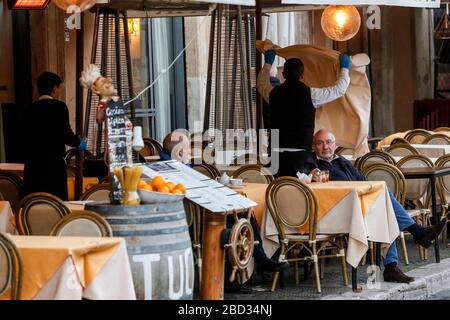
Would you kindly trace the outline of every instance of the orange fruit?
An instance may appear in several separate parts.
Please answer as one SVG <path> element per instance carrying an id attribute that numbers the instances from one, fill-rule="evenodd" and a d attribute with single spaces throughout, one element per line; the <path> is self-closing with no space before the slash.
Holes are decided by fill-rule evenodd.
<path id="1" fill-rule="evenodd" d="M 161 186 L 157 188 L 157 191 L 163 193 L 170 193 L 170 189 L 165 185 L 161 185 Z"/>
<path id="2" fill-rule="evenodd" d="M 165 177 L 160 176 L 156 176 L 152 179 L 151 183 L 154 188 L 159 188 L 161 185 L 161 187 L 165 185 L 166 183 L 165 179 L 163 178 Z"/>
<path id="3" fill-rule="evenodd" d="M 179 190 L 183 193 L 181 194 L 185 194 L 186 190 L 186 187 L 182 184 L 180 183 L 178 184 L 173 188 Z"/>
<path id="4" fill-rule="evenodd" d="M 167 182 L 166 185 L 169 189 L 171 192 L 172 190 L 173 188 L 174 190 L 175 184 L 171 182 Z"/>
<path id="5" fill-rule="evenodd" d="M 155 190 L 152 185 L 146 184 L 142 189 L 152 192 L 152 191 L 156 191 Z"/>
<path id="6" fill-rule="evenodd" d="M 138 184 L 138 188 L 145 189 L 146 185 L 147 187 L 147 182 L 143 180 L 140 180 Z"/>
<path id="7" fill-rule="evenodd" d="M 180 190 L 175 188 L 170 192 L 173 194 L 177 194 L 181 195 L 184 193 Z"/>

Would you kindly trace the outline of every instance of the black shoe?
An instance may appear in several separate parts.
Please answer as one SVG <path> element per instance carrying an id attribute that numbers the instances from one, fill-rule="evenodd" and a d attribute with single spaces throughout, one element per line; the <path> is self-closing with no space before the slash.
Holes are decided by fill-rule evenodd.
<path id="1" fill-rule="evenodd" d="M 257 263 L 257 273 L 259 274 L 266 271 L 267 272 L 279 272 L 285 270 L 289 267 L 289 263 L 285 262 L 276 262 L 270 259 L 265 259 L 263 262 Z"/>
<path id="2" fill-rule="evenodd" d="M 253 292 L 252 288 L 244 286 L 244 285 L 234 282 L 232 283 L 227 283 L 225 286 L 225 293 L 231 293 L 246 294 L 250 294 Z"/>
<path id="3" fill-rule="evenodd" d="M 414 278 L 408 276 L 401 271 L 397 266 L 393 266 L 393 267 L 386 267 L 383 273 L 384 281 L 389 282 L 405 283 L 409 283 L 414 281 Z"/>
<path id="4" fill-rule="evenodd" d="M 430 246 L 432 241 L 437 237 L 438 237 L 447 223 L 447 218 L 443 218 L 438 224 L 428 227 L 425 227 L 424 230 L 425 234 L 422 238 L 418 239 L 415 240 L 415 242 L 422 246 L 422 247 L 427 248 Z"/>

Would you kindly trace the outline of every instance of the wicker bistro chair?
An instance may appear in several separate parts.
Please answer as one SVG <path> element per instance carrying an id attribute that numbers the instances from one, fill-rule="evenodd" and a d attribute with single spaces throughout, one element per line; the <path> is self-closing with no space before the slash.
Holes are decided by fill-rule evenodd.
<path id="1" fill-rule="evenodd" d="M 419 224 L 426 226 L 430 223 L 431 211 L 428 209 L 429 205 L 428 201 L 422 202 L 423 197 L 427 200 L 426 195 L 430 188 L 429 183 L 429 179 L 408 179 L 406 186 L 405 195 L 406 199 L 413 202 L 418 209 L 407 210 L 411 217 Z M 423 155 L 410 155 L 404 157 L 396 163 L 397 168 L 420 167 L 433 167 L 433 162 Z M 419 246 L 420 254 L 422 259 L 427 259 L 427 250 Z"/>
<path id="2" fill-rule="evenodd" d="M 280 261 L 294 262 L 296 282 L 298 284 L 299 280 L 298 273 L 298 261 L 312 261 L 315 273 L 317 291 L 321 294 L 321 288 L 318 259 L 321 259 L 334 257 L 341 258 L 341 266 L 344 285 L 348 284 L 343 234 L 328 235 L 322 234 L 317 234 L 317 221 L 318 217 L 317 212 L 318 208 L 317 201 L 313 192 L 307 185 L 292 177 L 280 177 L 271 182 L 266 191 L 266 203 L 278 231 L 281 248 L 280 255 Z M 289 235 L 284 228 L 298 228 L 308 223 L 309 227 L 309 233 L 304 235 L 297 233 Z M 340 251 L 336 254 L 321 254 L 324 250 L 330 248 L 336 248 Z M 274 291 L 279 277 L 279 272 L 275 272 L 272 285 L 272 291 Z M 298 255 L 302 252 L 302 248 L 307 254 L 303 256 Z M 339 243 L 334 242 L 338 239 Z"/>
<path id="3" fill-rule="evenodd" d="M 360 159 L 355 163 L 355 167 L 360 171 L 365 167 L 371 164 L 379 162 L 393 164 L 391 165 L 395 165 L 395 160 L 389 153 L 382 151 L 376 150 L 374 150 L 357 159 Z"/>
<path id="4" fill-rule="evenodd" d="M 80 210 L 78 211 L 74 211 L 67 215 L 57 222 L 50 232 L 50 235 L 55 236 L 67 236 L 90 237 L 112 237 L 113 233 L 110 225 L 105 219 L 95 212 L 84 210 Z"/>
<path id="5" fill-rule="evenodd" d="M 254 183 L 263 183 L 268 184 L 274 180 L 274 178 L 270 171 L 260 165 L 244 165 L 239 168 L 233 172 L 232 176 L 235 178 L 243 179 L 244 181 Z"/>
<path id="6" fill-rule="evenodd" d="M 143 149 L 139 151 L 139 158 L 140 162 L 146 162 L 146 161 L 145 157 L 150 156 L 159 155 L 162 150 L 163 150 L 163 145 L 162 147 L 161 143 L 154 139 L 147 137 L 143 139 L 144 143 L 144 147 Z"/>
<path id="7" fill-rule="evenodd" d="M 414 147 L 409 144 L 403 144 L 397 143 L 399 144 L 392 145 L 388 148 L 385 151 L 391 155 L 392 156 L 405 156 L 415 154 L 419 154 L 419 152 Z"/>
<path id="8" fill-rule="evenodd" d="M 0 190 L 5 200 L 9 202 L 14 213 L 18 211 L 23 188 L 23 184 L 22 180 L 18 175 L 8 172 L 0 171 Z"/>
<path id="9" fill-rule="evenodd" d="M 203 163 L 201 164 L 193 164 L 193 169 L 207 176 L 212 179 L 216 179 L 215 178 L 220 176 L 221 174 L 219 170 L 214 166 L 209 164 Z"/>
<path id="10" fill-rule="evenodd" d="M 423 142 L 423 144 L 427 144 L 444 145 L 450 145 L 450 137 L 444 134 L 442 134 L 436 133 L 438 134 L 433 134 L 427 137 Z"/>
<path id="11" fill-rule="evenodd" d="M 412 129 L 414 130 L 410 130 L 405 136 L 404 139 L 408 141 L 409 143 L 414 144 L 422 144 L 425 138 L 432 134 L 428 131 L 423 129 Z"/>
<path id="12" fill-rule="evenodd" d="M 0 234 L 0 296 L 4 295 L 9 289 L 10 293 L 10 300 L 20 300 L 21 296 L 23 272 L 23 265 L 21 256 L 20 252 L 13 242 L 4 234 Z"/>
<path id="13" fill-rule="evenodd" d="M 436 128 L 432 131 L 435 132 L 450 132 L 450 127 L 439 127 L 437 128 Z"/>
<path id="14" fill-rule="evenodd" d="M 23 198 L 20 204 L 20 210 L 15 216 L 16 227 L 20 235 L 49 235 L 54 225 L 66 215 L 70 213 L 70 209 L 57 197 L 51 194 L 42 192 L 33 193 Z"/>
<path id="15" fill-rule="evenodd" d="M 391 164 L 385 163 L 374 163 L 367 166 L 362 169 L 362 172 L 369 181 L 385 181 L 388 188 L 398 201 L 403 205 L 405 200 L 406 180 L 403 175 L 401 171 L 395 166 Z M 405 238 L 405 234 L 401 230 L 400 234 L 400 238 L 406 266 L 409 264 L 409 260 Z M 371 255 L 371 259 L 372 265 L 374 265 L 373 244 L 371 241 L 369 244 Z"/>
<path id="16" fill-rule="evenodd" d="M 111 184 L 107 183 L 100 183 L 93 186 L 88 190 L 83 193 L 80 198 L 80 200 L 85 200 L 104 201 L 110 201 Z"/>
<path id="17" fill-rule="evenodd" d="M 411 144 L 408 141 L 403 138 L 397 137 L 399 138 L 395 138 L 391 141 L 390 145 L 394 145 L 399 143 L 406 144 Z"/>

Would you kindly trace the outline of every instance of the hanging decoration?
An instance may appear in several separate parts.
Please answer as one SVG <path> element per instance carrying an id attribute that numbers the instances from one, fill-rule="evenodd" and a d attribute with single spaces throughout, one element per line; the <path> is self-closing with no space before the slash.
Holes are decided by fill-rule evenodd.
<path id="1" fill-rule="evenodd" d="M 69 7 L 74 6 L 76 6 L 72 8 L 79 8 L 80 12 L 88 9 L 95 5 L 98 2 L 95 0 L 53 0 L 54 4 L 66 12 Z"/>
<path id="2" fill-rule="evenodd" d="M 355 36 L 360 28 L 361 20 L 358 10 L 354 6 L 348 5 L 335 5 L 331 6 L 328 6 L 324 11 L 321 18 L 321 26 L 326 36 L 333 40 L 338 41 L 345 41 L 349 40 Z"/>
<path id="3" fill-rule="evenodd" d="M 446 3 L 446 9 L 440 21 L 435 30 L 434 34 L 436 39 L 444 40 L 446 39 L 450 39 L 450 32 L 449 11 L 449 5 L 450 4 Z"/>

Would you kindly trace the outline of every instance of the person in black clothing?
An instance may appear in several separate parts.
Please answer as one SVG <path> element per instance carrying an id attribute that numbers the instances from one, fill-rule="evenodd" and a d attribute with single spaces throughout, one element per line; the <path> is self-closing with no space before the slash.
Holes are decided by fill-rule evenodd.
<path id="1" fill-rule="evenodd" d="M 314 153 L 308 153 L 303 162 L 299 166 L 299 172 L 307 174 L 312 174 L 313 181 L 320 181 L 320 172 L 323 170 L 329 170 L 329 181 L 366 181 L 365 176 L 354 167 L 351 162 L 347 160 L 343 157 L 335 154 L 336 145 L 334 135 L 330 132 L 326 130 L 319 130 L 314 136 L 313 145 Z M 438 224 L 433 226 L 424 228 L 418 225 L 408 214 L 392 193 L 388 192 L 400 230 L 407 230 L 413 235 L 415 242 L 426 248 L 428 248 L 433 240 L 440 234 L 447 222 L 446 218 L 441 220 Z M 407 276 L 397 267 L 398 261 L 398 256 L 395 242 L 391 244 L 386 254 L 384 261 L 385 270 L 383 274 L 385 282 L 393 282 L 408 283 L 414 280 L 414 278 Z"/>
<path id="2" fill-rule="evenodd" d="M 50 72 L 45 72 L 37 78 L 37 88 L 40 95 L 39 99 L 32 104 L 25 113 L 25 128 L 34 135 L 38 137 L 45 144 L 36 143 L 36 139 L 31 139 L 28 141 L 27 152 L 25 160 L 24 177 L 24 195 L 36 192 L 45 192 L 53 194 L 63 200 L 68 200 L 66 164 L 64 159 L 65 149 L 65 145 L 76 147 L 80 150 L 86 150 L 86 142 L 81 138 L 76 136 L 70 127 L 68 107 L 64 102 L 57 100 L 59 96 L 61 80 L 59 76 Z"/>
<path id="3" fill-rule="evenodd" d="M 292 175 L 296 173 L 295 166 L 304 151 L 310 151 L 312 146 L 312 138 L 314 131 L 316 109 L 327 103 L 339 98 L 344 95 L 350 82 L 349 72 L 350 64 L 350 57 L 341 53 L 340 60 L 340 72 L 339 77 L 334 86 L 325 88 L 310 88 L 303 81 L 304 64 L 299 58 L 290 58 L 284 63 L 283 76 L 286 82 L 274 88 L 270 82 L 269 71 L 275 58 L 275 50 L 269 50 L 265 52 L 265 64 L 258 76 L 257 83 L 257 88 L 264 100 L 270 104 L 270 130 L 279 129 L 279 146 L 272 145 L 272 159 L 277 159 L 277 154 L 274 158 L 274 152 L 278 152 L 279 164 L 279 169 L 277 173 L 273 172 L 274 176 Z"/>

